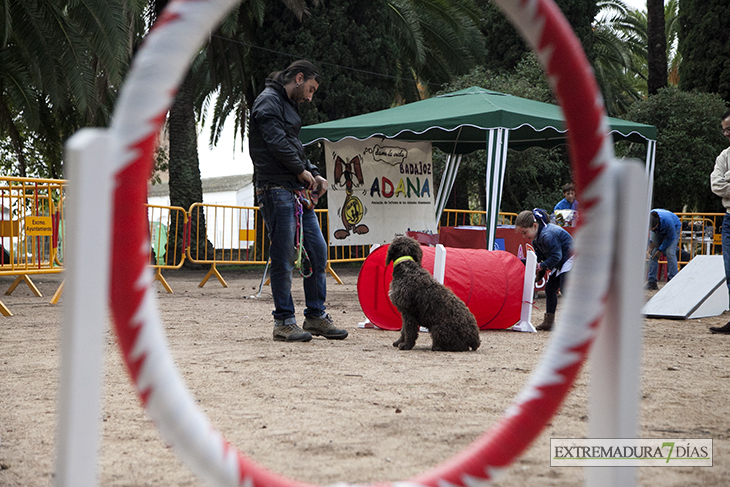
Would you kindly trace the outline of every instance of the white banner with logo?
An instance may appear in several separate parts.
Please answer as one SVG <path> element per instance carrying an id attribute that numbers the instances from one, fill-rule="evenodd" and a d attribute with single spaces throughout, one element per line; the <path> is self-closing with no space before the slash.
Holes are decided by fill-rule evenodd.
<path id="1" fill-rule="evenodd" d="M 405 142 L 389 139 L 371 138 L 364 141 L 348 139 L 335 143 L 324 142 L 328 183 L 329 245 L 361 245 L 389 243 L 397 235 L 402 235 L 409 231 L 436 233 L 437 229 L 434 214 L 434 188 L 431 145 L 430 141 L 418 142 Z"/>

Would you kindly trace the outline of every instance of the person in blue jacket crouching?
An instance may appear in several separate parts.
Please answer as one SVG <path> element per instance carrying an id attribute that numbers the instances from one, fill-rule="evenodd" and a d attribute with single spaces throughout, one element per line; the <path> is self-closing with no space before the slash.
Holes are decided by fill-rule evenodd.
<path id="1" fill-rule="evenodd" d="M 672 212 L 662 209 L 652 209 L 650 215 L 650 226 L 651 232 L 647 252 L 647 259 L 649 260 L 648 281 L 645 289 L 654 290 L 658 289 L 657 281 L 659 254 L 663 253 L 666 258 L 668 270 L 667 275 L 667 281 L 670 281 L 678 272 L 677 258 L 678 252 L 678 244 L 681 232 L 681 223 L 679 218 Z"/>

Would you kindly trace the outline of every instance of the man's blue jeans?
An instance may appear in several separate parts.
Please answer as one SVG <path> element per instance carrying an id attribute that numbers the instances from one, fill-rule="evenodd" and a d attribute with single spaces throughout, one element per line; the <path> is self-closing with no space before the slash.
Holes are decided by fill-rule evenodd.
<path id="1" fill-rule="evenodd" d="M 730 293 L 730 213 L 725 213 L 725 216 L 722 220 L 722 259 L 725 263 L 725 278 L 727 282 L 728 293 Z"/>
<path id="2" fill-rule="evenodd" d="M 288 324 L 296 322 L 294 305 L 291 294 L 292 272 L 296 258 L 295 243 L 297 222 L 296 217 L 296 202 L 294 192 L 281 188 L 272 188 L 258 193 L 258 202 L 267 228 L 270 241 L 270 254 L 271 264 L 270 281 L 275 307 L 273 314 L 275 320 Z M 304 312 L 305 317 L 319 317 L 325 311 L 326 289 L 326 280 L 327 246 L 319 226 L 314 209 L 303 209 L 302 226 L 304 230 L 304 246 L 312 265 L 312 276 L 303 279 L 306 308 Z"/>
<path id="3" fill-rule="evenodd" d="M 664 252 L 667 262 L 667 281 L 670 281 L 678 272 L 678 265 L 677 252 L 679 239 L 679 235 L 677 235 L 675 240 L 670 243 Z M 654 257 L 649 260 L 648 282 L 657 282 L 659 252 L 657 251 Z M 651 232 L 650 240 L 658 247 L 664 238 L 653 232 Z"/>

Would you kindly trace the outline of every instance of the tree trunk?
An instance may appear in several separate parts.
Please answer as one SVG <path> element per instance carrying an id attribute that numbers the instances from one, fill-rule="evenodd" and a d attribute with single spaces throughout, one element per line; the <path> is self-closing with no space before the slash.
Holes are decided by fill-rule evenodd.
<path id="1" fill-rule="evenodd" d="M 203 191 L 198 156 L 196 122 L 193 99 L 193 82 L 187 75 L 178 92 L 169 114 L 169 189 L 171 206 L 182 207 L 187 212 L 193 203 L 202 203 Z M 190 230 L 190 244 L 192 257 L 196 259 L 213 259 L 213 254 L 212 244 L 208 243 L 207 238 L 204 212 L 197 207 L 191 215 Z M 170 235 L 180 235 L 174 244 L 179 256 L 184 252 L 181 229 L 182 222 L 173 221 L 173 225 L 177 228 L 178 232 L 171 231 Z"/>
<path id="2" fill-rule="evenodd" d="M 648 41 L 647 51 L 648 71 L 648 91 L 649 95 L 657 94 L 658 90 L 667 86 L 667 51 L 665 27 L 664 6 L 664 0 L 647 0 L 647 19 Z"/>

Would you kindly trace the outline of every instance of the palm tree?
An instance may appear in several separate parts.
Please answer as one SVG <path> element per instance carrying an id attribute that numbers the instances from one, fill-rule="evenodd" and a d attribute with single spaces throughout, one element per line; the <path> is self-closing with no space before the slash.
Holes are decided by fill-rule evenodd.
<path id="1" fill-rule="evenodd" d="M 634 101 L 648 95 L 648 33 L 647 16 L 645 12 L 628 8 L 621 0 L 606 0 L 599 3 L 601 13 L 594 24 L 595 43 L 597 55 L 595 66 L 597 79 L 602 90 L 610 114 L 619 115 L 625 112 L 628 105 Z M 678 9 L 678 0 L 669 0 L 664 7 L 666 50 L 668 82 L 675 87 L 678 83 L 678 69 L 681 59 L 677 46 L 679 24 Z"/>
<path id="2" fill-rule="evenodd" d="M 646 56 L 645 40 L 646 36 L 645 22 L 641 21 L 642 13 L 627 7 L 625 3 L 619 0 L 607 0 L 599 2 L 599 13 L 594 24 L 594 51 L 596 55 L 594 63 L 595 74 L 606 104 L 609 115 L 623 114 L 631 103 L 641 98 L 646 77 L 644 69 Z"/>
<path id="3" fill-rule="evenodd" d="M 479 11 L 472 0 L 396 0 L 368 1 L 347 2 L 352 9 L 358 3 L 366 5 L 372 16 L 387 22 L 386 33 L 371 34 L 389 37 L 385 42 L 397 46 L 388 62 L 397 72 L 389 73 L 396 78 L 391 99 L 385 105 L 370 109 L 387 108 L 390 103 L 416 99 L 427 96 L 412 87 L 448 82 L 454 73 L 465 72 L 484 54 L 484 39 L 477 26 Z M 209 94 L 214 91 L 217 96 L 211 117 L 211 143 L 217 142 L 222 127 L 229 116 L 234 116 L 236 128 L 242 139 L 245 135 L 247 109 L 263 86 L 263 80 L 270 71 L 280 68 L 289 58 L 275 55 L 268 51 L 260 55 L 261 48 L 291 52 L 299 50 L 297 56 L 326 62 L 339 63 L 342 57 L 330 60 L 329 44 L 319 39 L 329 38 L 327 33 L 303 26 L 299 17 L 286 18 L 281 7 L 270 7 L 257 16 L 239 11 L 236 26 L 223 24 L 219 30 L 220 36 L 214 35 L 210 42 L 222 44 L 214 51 L 208 51 L 207 62 L 217 68 L 205 71 L 218 78 L 209 80 L 215 89 L 207 92 L 206 98 L 197 100 L 197 106 L 204 109 L 210 101 Z M 335 2 L 316 10 L 317 2 L 313 2 L 310 21 L 326 23 L 341 2 Z M 339 105 L 336 113 L 329 112 L 326 106 L 315 103 L 318 112 L 325 120 L 354 115 L 361 112 L 344 113 Z M 297 34 L 307 31 L 307 40 L 316 47 L 303 51 L 297 44 Z M 361 68 L 361 65 L 336 67 L 329 70 L 338 75 L 348 68 Z M 282 35 L 271 35 L 271 30 L 279 28 Z M 279 44 L 275 46 L 271 44 L 271 37 L 276 37 Z M 232 64 L 246 66 L 246 69 L 234 69 Z M 216 52 L 227 54 L 216 58 L 212 57 Z"/>
<path id="4" fill-rule="evenodd" d="M 16 172 L 22 176 L 27 175 L 27 158 L 42 160 L 46 166 L 42 171 L 55 178 L 62 174 L 62 143 L 82 125 L 105 125 L 108 121 L 115 92 L 126 69 L 128 55 L 124 9 L 121 0 L 77 2 L 69 1 L 18 0 L 0 3 L 0 19 L 3 43 L 0 56 L 0 134 L 9 139 L 17 164 Z"/>
<path id="5" fill-rule="evenodd" d="M 479 29 L 480 10 L 472 0 L 437 0 L 433 1 L 415 0 L 391 0 L 386 3 L 393 31 L 401 47 L 402 66 L 411 68 L 417 78 L 441 84 L 448 82 L 455 73 L 466 73 L 484 54 L 484 38 Z"/>
<path id="6" fill-rule="evenodd" d="M 194 203 L 202 202 L 202 184 L 199 166 L 197 140 L 197 120 L 205 114 L 201 108 L 205 107 L 213 94 L 227 87 L 226 96 L 220 99 L 219 107 L 214 113 L 214 122 L 220 120 L 220 126 L 214 125 L 215 134 L 219 134 L 227 114 L 231 112 L 230 98 L 239 99 L 241 95 L 232 89 L 247 81 L 247 65 L 239 45 L 224 44 L 219 40 L 225 36 L 245 36 L 249 19 L 261 19 L 267 5 L 263 0 L 255 0 L 241 5 L 225 18 L 209 41 L 201 50 L 179 88 L 168 115 L 169 155 L 168 167 L 169 177 L 170 205 L 188 209 Z M 197 237 L 197 247 L 201 252 L 205 249 L 212 253 L 212 244 L 207 241 L 204 213 L 196 210 L 191 216 L 191 234 Z M 282 0 L 289 10 L 303 16 L 307 11 L 307 0 Z M 155 20 L 167 4 L 169 0 L 155 0 L 150 4 L 151 20 Z M 170 232 L 171 238 L 179 234 L 178 241 L 169 243 L 178 249 L 178 255 L 182 255 L 183 247 L 182 232 Z M 182 222 L 173 222 L 174 227 Z"/>
<path id="7" fill-rule="evenodd" d="M 648 87 L 648 91 L 649 95 L 656 94 L 658 90 L 667 86 L 667 43 L 665 27 L 664 6 L 664 0 L 647 0 L 647 35 Z"/>
<path id="8" fill-rule="evenodd" d="M 680 27 L 679 14 L 679 0 L 669 0 L 664 7 L 665 17 L 665 28 L 668 68 L 668 83 L 672 86 L 678 86 L 679 82 L 679 67 L 682 57 L 678 49 L 679 31 Z"/>

